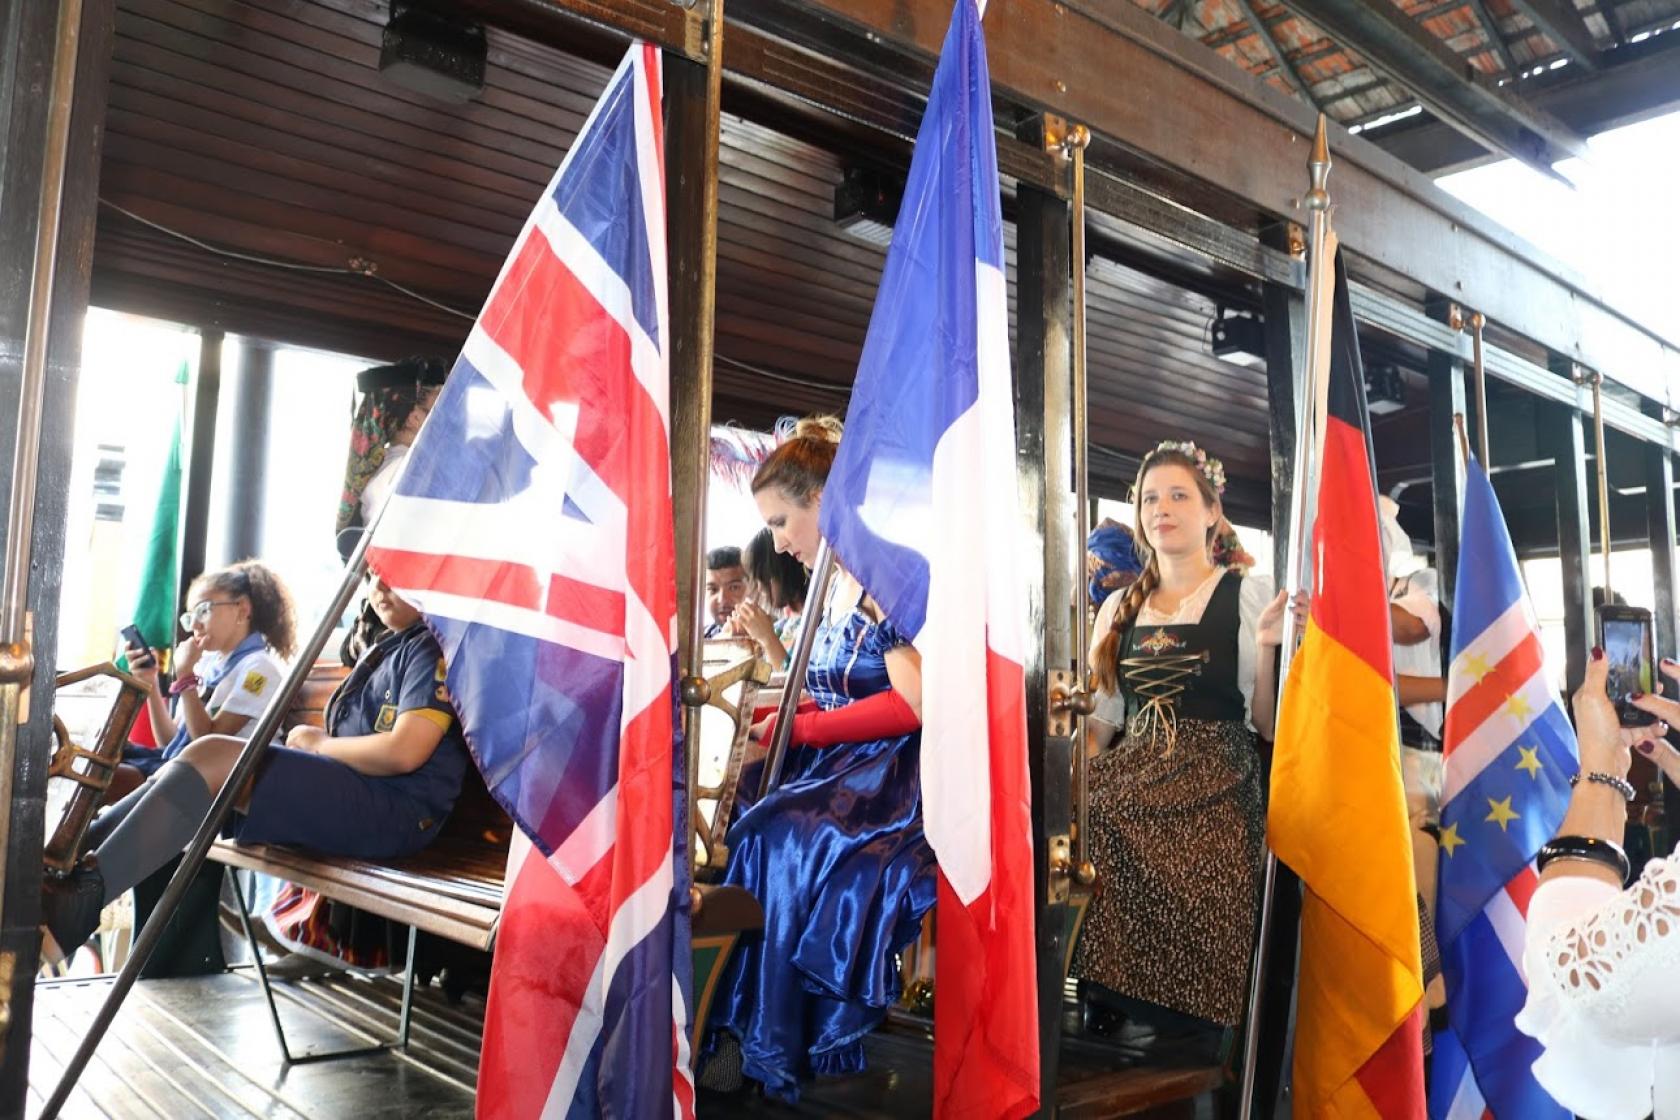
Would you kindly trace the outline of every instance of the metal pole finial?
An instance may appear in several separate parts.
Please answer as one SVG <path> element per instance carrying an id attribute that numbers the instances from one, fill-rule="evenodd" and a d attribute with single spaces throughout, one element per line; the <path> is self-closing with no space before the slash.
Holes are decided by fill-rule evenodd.
<path id="1" fill-rule="evenodd" d="M 1311 186 L 1303 201 L 1304 208 L 1314 211 L 1323 211 L 1328 209 L 1330 202 L 1327 186 L 1328 175 L 1332 166 L 1327 137 L 1327 116 L 1319 113 L 1309 166 Z"/>

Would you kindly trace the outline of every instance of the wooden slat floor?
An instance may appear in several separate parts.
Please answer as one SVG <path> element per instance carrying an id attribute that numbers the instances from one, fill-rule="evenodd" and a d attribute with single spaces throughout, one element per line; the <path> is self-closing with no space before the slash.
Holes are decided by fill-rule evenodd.
<path id="1" fill-rule="evenodd" d="M 456 1008 L 437 987 L 416 991 L 410 1051 L 283 1067 L 259 985 L 250 969 L 191 979 L 141 981 L 133 990 L 62 1114 L 67 1119 L 133 1120 L 262 1117 L 268 1120 L 471 1117 L 483 1010 L 482 1001 L 470 996 Z M 332 1024 L 329 1017 L 351 1021 L 377 1039 L 394 1037 L 401 990 L 396 981 L 360 981 L 340 974 L 317 980 L 275 984 L 293 1053 L 370 1044 L 371 1039 Z M 35 1117 L 109 988 L 109 979 L 42 983 L 37 989 L 28 1116 Z"/>
<path id="2" fill-rule="evenodd" d="M 136 985 L 62 1115 L 68 1120 L 178 1120 L 259 1117 L 272 1120 L 471 1117 L 484 1006 L 473 996 L 452 1007 L 437 986 L 416 991 L 410 1050 L 283 1067 L 254 972 L 240 969 L 192 979 L 142 981 Z M 857 1076 L 807 1083 L 797 1110 L 750 1095 L 700 1097 L 701 1118 L 832 1117 L 850 1120 L 911 1120 L 931 1113 L 931 1039 L 915 1023 L 899 1021 L 867 1039 L 869 1070 Z M 1172 1120 L 1205 1120 L 1215 1115 L 1209 1093 L 1221 1080 L 1217 1070 L 1110 1070 L 1094 1048 L 1074 1045 L 1064 1049 L 1058 1099 L 1062 1115 L 1077 1120 L 1127 1116 Z M 275 983 L 293 1052 L 341 1048 L 394 1037 L 401 987 L 394 980 L 364 981 L 335 973 L 319 979 Z M 34 1119 L 109 988 L 110 978 L 45 982 L 37 988 L 28 1116 Z M 367 1033 L 365 1037 L 334 1024 L 346 1019 Z"/>

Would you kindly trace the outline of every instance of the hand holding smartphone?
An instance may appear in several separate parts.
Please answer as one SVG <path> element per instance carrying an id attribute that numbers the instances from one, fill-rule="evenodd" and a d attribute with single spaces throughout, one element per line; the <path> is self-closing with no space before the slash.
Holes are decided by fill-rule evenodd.
<path id="1" fill-rule="evenodd" d="M 120 630 L 120 636 L 129 648 L 136 648 L 144 651 L 144 657 L 130 661 L 134 667 L 146 668 L 156 664 L 156 658 L 147 645 L 138 627 L 131 623 Z"/>
<path id="2" fill-rule="evenodd" d="M 1652 722 L 1653 717 L 1632 705 L 1629 698 L 1636 692 L 1649 694 L 1655 691 L 1653 622 L 1650 611 L 1637 607 L 1606 605 L 1598 609 L 1599 643 L 1609 663 L 1607 691 L 1624 727 L 1642 726 Z"/>

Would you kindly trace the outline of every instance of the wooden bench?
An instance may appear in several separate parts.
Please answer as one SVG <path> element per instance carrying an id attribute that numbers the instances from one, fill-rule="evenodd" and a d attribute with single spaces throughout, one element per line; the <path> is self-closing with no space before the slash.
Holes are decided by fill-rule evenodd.
<path id="1" fill-rule="evenodd" d="M 208 856 L 226 867 L 285 1062 L 298 1063 L 407 1047 L 417 938 L 419 930 L 477 950 L 492 951 L 502 908 L 507 859 L 514 823 L 487 791 L 476 767 L 469 767 L 460 798 L 439 836 L 424 851 L 404 859 L 381 862 L 331 856 L 271 845 L 244 845 L 222 839 L 213 844 Z M 232 876 L 236 868 L 265 873 L 409 928 L 402 1008 L 395 1040 L 350 1049 L 293 1054 L 287 1043 L 245 898 Z M 762 912 L 751 896 L 738 888 L 710 888 L 696 917 L 692 936 L 695 984 L 694 1035 L 697 1040 L 719 978 L 740 932 L 762 924 Z M 323 726 L 327 702 L 348 671 L 336 661 L 320 661 L 311 670 L 283 726 Z M 344 1022 L 343 1027 L 361 1034 L 360 1028 Z"/>

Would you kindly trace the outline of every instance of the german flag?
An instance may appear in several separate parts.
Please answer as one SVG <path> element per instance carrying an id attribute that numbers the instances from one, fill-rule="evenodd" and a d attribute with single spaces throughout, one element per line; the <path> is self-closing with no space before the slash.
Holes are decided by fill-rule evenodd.
<path id="1" fill-rule="evenodd" d="M 1422 1119 L 1426 1112 L 1422 1060 L 1423 986 L 1411 848 L 1400 768 L 1389 620 L 1362 368 L 1342 261 L 1332 233 L 1328 248 L 1335 262 L 1329 353 L 1328 388 L 1315 521 L 1310 619 L 1289 671 L 1277 727 L 1269 813 L 1269 840 L 1275 855 L 1299 875 L 1304 885 L 1293 1085 L 1297 1115 L 1314 1118 L 1372 1117 Z"/>

